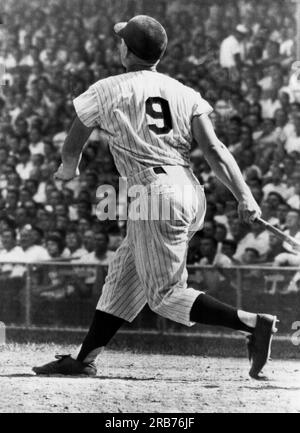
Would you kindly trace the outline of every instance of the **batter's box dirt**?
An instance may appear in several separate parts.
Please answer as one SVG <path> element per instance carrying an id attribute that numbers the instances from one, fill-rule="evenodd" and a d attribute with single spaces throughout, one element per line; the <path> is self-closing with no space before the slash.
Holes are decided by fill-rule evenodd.
<path id="1" fill-rule="evenodd" d="M 40 345 L 17 345 L 2 347 L 0 354 L 0 412 L 103 412 L 108 413 L 125 412 L 156 412 L 182 413 L 223 412 L 300 412 L 300 361 L 282 360 L 273 360 L 263 371 L 269 380 L 255 381 L 248 376 L 249 365 L 247 359 L 233 358 L 215 358 L 196 356 L 152 355 L 107 351 L 103 352 L 98 361 L 98 374 L 96 378 L 36 377 L 31 371 L 32 366 L 47 362 L 53 358 L 56 353 L 75 353 L 76 348 L 72 346 Z"/>

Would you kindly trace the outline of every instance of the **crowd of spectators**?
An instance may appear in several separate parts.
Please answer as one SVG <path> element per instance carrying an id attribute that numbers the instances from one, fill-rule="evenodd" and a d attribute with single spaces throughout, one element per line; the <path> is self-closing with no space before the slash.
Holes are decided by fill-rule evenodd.
<path id="1" fill-rule="evenodd" d="M 300 89 L 295 51 L 296 28 L 294 3 L 281 0 L 209 0 L 158 0 L 154 2 L 129 0 L 7 0 L 1 10 L 3 24 L 0 30 L 0 63 L 6 66 L 0 98 L 0 226 L 1 244 L 0 259 L 16 259 L 32 261 L 44 259 L 88 261 L 107 264 L 126 233 L 124 221 L 98 221 L 96 187 L 101 184 L 112 184 L 118 191 L 118 175 L 102 131 L 95 129 L 84 149 L 80 177 L 62 186 L 52 178 L 60 162 L 60 151 L 75 112 L 71 100 L 99 79 L 124 72 L 120 64 L 116 38 L 112 31 L 114 23 L 140 13 L 152 15 L 165 25 L 169 38 L 168 49 L 158 69 L 199 91 L 214 108 L 211 118 L 218 136 L 234 155 L 252 192 L 262 208 L 264 218 L 300 240 Z M 299 265 L 300 260 L 286 244 L 282 244 L 259 225 L 245 226 L 238 219 L 236 202 L 230 192 L 216 179 L 204 159 L 200 149 L 191 148 L 191 161 L 195 174 L 205 186 L 207 201 L 207 213 L 203 231 L 195 236 L 191 243 L 188 256 L 188 264 L 211 264 L 222 266 L 269 263 Z"/>

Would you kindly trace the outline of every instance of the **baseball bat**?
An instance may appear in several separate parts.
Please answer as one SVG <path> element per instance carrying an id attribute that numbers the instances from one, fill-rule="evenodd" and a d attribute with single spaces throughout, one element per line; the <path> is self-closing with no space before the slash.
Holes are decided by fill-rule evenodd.
<path id="1" fill-rule="evenodd" d="M 271 224 L 261 218 L 257 218 L 256 221 L 260 224 L 267 230 L 283 241 L 286 242 L 293 247 L 294 250 L 300 252 L 300 242 L 295 239 L 292 237 L 286 234 L 279 229 L 275 227 Z"/>

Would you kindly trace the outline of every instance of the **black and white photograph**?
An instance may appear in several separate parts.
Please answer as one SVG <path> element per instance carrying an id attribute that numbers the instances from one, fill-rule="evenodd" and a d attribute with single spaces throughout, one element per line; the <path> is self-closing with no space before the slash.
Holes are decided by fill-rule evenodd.
<path id="1" fill-rule="evenodd" d="M 203 415 L 209 413 L 300 413 L 300 0 L 0 0 L 0 414 L 101 414 L 102 429 L 109 431 L 200 431 Z"/>

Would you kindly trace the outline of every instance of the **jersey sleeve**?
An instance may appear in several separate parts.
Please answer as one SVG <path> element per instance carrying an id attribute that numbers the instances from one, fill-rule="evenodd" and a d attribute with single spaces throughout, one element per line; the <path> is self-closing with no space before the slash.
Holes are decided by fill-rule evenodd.
<path id="1" fill-rule="evenodd" d="M 196 116 L 199 116 L 203 114 L 210 114 L 213 110 L 212 106 L 204 99 L 201 97 L 200 93 L 195 92 L 194 105 L 193 103 L 192 112 L 192 118 Z"/>
<path id="2" fill-rule="evenodd" d="M 73 103 L 77 116 L 86 127 L 94 127 L 98 125 L 101 116 L 100 109 L 97 94 L 95 90 L 92 85 L 89 89 L 74 99 Z"/>

